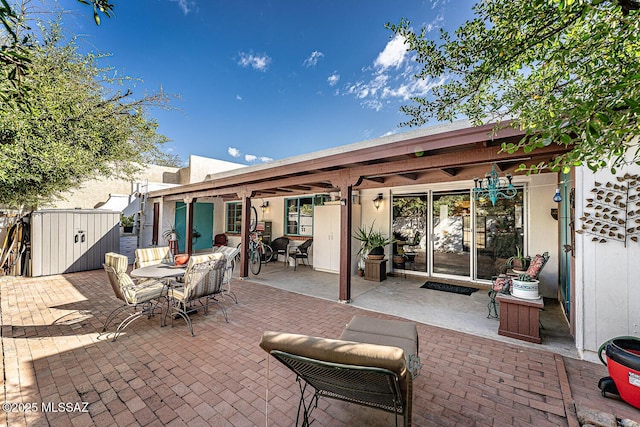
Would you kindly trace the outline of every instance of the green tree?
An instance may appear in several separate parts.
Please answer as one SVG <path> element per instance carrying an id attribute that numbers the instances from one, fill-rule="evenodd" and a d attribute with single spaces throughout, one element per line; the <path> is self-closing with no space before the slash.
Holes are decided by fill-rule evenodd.
<path id="1" fill-rule="evenodd" d="M 167 139 L 156 132 L 157 123 L 146 115 L 149 107 L 167 105 L 168 98 L 162 93 L 134 98 L 131 90 L 122 87 L 132 79 L 111 76 L 116 72 L 108 68 L 101 68 L 96 64 L 102 56 L 78 54 L 74 40 L 66 41 L 61 38 L 58 25 L 54 23 L 49 30 L 43 31 L 42 43 L 30 46 L 31 60 L 28 73 L 22 77 L 28 89 L 21 94 L 21 101 L 28 105 L 28 109 L 14 108 L 0 98 L 0 204 L 16 207 L 33 205 L 55 199 L 60 193 L 76 187 L 83 181 L 100 176 L 131 177 L 141 164 L 169 158 L 158 150 Z M 14 84 L 3 74 L 0 78 L 0 92 Z"/>
<path id="2" fill-rule="evenodd" d="M 29 89 L 22 84 L 22 76 L 27 72 L 31 61 L 29 48 L 32 44 L 29 38 L 30 30 L 24 18 L 28 0 L 23 0 L 20 6 L 21 13 L 16 12 L 7 0 L 0 0 L 0 22 L 2 26 L 0 30 L 0 73 L 12 84 L 4 89 L 0 96 L 5 102 L 10 102 L 14 108 L 29 108 L 21 100 L 22 91 Z M 114 5 L 107 0 L 77 0 L 81 3 L 93 6 L 95 24 L 100 25 L 100 12 L 108 17 L 112 16 Z M 26 35 L 22 36 L 23 31 Z"/>
<path id="3" fill-rule="evenodd" d="M 640 156 L 636 139 L 640 134 L 640 0 L 484 0 L 474 6 L 475 19 L 468 21 L 452 34 L 441 30 L 438 41 L 430 39 L 426 27 L 416 32 L 407 20 L 387 25 L 395 34 L 403 36 L 422 68 L 415 78 L 422 79 L 433 78 L 444 79 L 444 83 L 433 89 L 433 98 L 416 97 L 413 104 L 401 108 L 411 118 L 401 125 L 418 126 L 433 118 L 442 121 L 466 116 L 475 124 L 496 120 L 499 126 L 521 127 L 528 133 L 519 143 L 503 145 L 502 149 L 511 152 L 521 148 L 528 152 L 538 147 L 555 144 L 571 147 L 571 151 L 547 164 L 535 164 L 528 170 L 536 172 L 545 168 L 568 171 L 572 166 L 586 165 L 593 170 L 622 165 L 627 153 L 638 163 Z"/>

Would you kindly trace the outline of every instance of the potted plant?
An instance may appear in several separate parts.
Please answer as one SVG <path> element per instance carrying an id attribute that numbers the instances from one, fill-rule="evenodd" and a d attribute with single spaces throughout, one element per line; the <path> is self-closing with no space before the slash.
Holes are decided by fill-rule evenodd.
<path id="1" fill-rule="evenodd" d="M 379 231 L 373 229 L 373 222 L 368 229 L 365 227 L 359 227 L 356 233 L 353 237 L 361 242 L 361 247 L 357 254 L 364 258 L 375 259 L 384 259 L 384 246 L 395 242 L 395 238 L 387 238 Z"/>
<path id="2" fill-rule="evenodd" d="M 171 224 L 168 229 L 165 230 L 162 235 L 165 239 L 166 240 L 171 241 L 178 240 L 179 236 L 179 234 L 176 229 L 175 225 Z"/>
<path id="3" fill-rule="evenodd" d="M 528 274 L 524 274 L 520 274 L 512 279 L 512 295 L 519 298 L 528 299 L 539 299 L 539 281 L 531 278 Z"/>
<path id="4" fill-rule="evenodd" d="M 516 245 L 516 255 L 509 257 L 506 261 L 506 267 L 515 271 L 520 271 L 524 272 L 528 267 L 531 259 L 527 255 L 527 257 L 524 256 L 520 247 Z"/>
<path id="5" fill-rule="evenodd" d="M 133 232 L 134 220 L 134 215 L 127 216 L 122 213 L 121 212 L 120 220 L 120 224 L 123 228 L 124 233 L 131 233 Z"/>

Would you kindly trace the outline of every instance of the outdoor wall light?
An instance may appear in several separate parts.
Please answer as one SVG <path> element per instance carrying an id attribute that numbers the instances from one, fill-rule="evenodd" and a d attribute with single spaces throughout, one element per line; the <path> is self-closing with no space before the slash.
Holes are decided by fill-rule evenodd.
<path id="1" fill-rule="evenodd" d="M 268 201 L 264 201 L 262 205 L 260 207 L 261 210 L 263 214 L 264 214 L 264 213 L 269 206 L 269 202 Z"/>
<path id="2" fill-rule="evenodd" d="M 377 197 L 373 199 L 373 203 L 376 210 L 379 210 L 381 203 L 383 199 L 383 195 L 382 193 L 378 193 Z"/>
<path id="3" fill-rule="evenodd" d="M 559 203 L 562 201 L 562 196 L 561 196 L 559 188 L 556 188 L 556 189 L 555 193 L 553 197 L 553 201 Z"/>

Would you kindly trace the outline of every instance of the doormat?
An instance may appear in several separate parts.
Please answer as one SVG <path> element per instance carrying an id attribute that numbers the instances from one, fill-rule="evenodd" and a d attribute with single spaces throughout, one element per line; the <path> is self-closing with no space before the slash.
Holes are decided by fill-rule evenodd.
<path id="1" fill-rule="evenodd" d="M 429 289 L 442 291 L 455 293 L 459 294 L 463 294 L 468 296 L 477 291 L 478 291 L 478 288 L 474 288 L 470 287 L 455 285 L 443 283 L 427 281 L 421 288 L 425 288 Z"/>

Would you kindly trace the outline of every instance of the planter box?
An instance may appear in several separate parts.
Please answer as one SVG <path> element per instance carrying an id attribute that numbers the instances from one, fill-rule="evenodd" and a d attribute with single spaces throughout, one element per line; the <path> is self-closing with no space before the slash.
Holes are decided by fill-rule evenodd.
<path id="1" fill-rule="evenodd" d="M 500 322 L 498 334 L 534 343 L 541 343 L 539 319 L 539 312 L 545 306 L 542 298 L 531 300 L 518 298 L 512 295 L 503 294 L 499 294 L 496 298 L 500 304 Z"/>
<path id="2" fill-rule="evenodd" d="M 387 259 L 377 260 L 365 259 L 365 272 L 364 279 L 366 280 L 375 281 L 379 282 L 387 279 L 386 272 L 386 267 Z"/>

